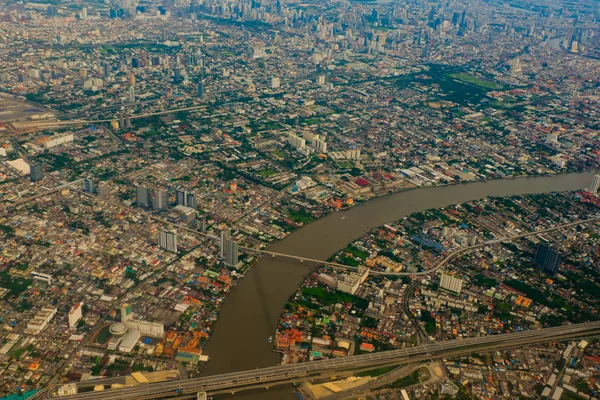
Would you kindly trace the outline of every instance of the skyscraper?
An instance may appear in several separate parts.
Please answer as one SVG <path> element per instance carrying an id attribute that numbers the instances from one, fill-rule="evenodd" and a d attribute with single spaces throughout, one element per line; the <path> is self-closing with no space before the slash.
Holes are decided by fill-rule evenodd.
<path id="1" fill-rule="evenodd" d="M 133 318 L 133 313 L 132 306 L 128 303 L 123 303 L 120 310 L 121 312 L 121 323 L 125 323 Z"/>
<path id="2" fill-rule="evenodd" d="M 180 189 L 176 190 L 176 203 L 177 205 L 181 205 L 192 208 L 196 208 L 196 206 L 195 193 L 186 191 L 184 190 L 178 190 Z"/>
<path id="3" fill-rule="evenodd" d="M 94 185 L 92 180 L 88 178 L 84 178 L 83 181 L 83 191 L 87 193 L 94 193 Z"/>
<path id="4" fill-rule="evenodd" d="M 225 258 L 225 264 L 233 267 L 237 266 L 238 262 L 238 244 L 235 240 L 228 239 L 226 243 L 225 255 L 224 260 Z"/>
<path id="5" fill-rule="evenodd" d="M 558 271 L 560 264 L 560 255 L 558 251 L 554 248 L 544 244 L 539 244 L 536 251 L 535 258 L 535 262 L 539 265 L 543 272 L 547 273 L 551 275 L 555 275 Z"/>
<path id="6" fill-rule="evenodd" d="M 106 78 L 110 77 L 111 71 L 111 66 L 109 62 L 107 61 L 105 61 L 103 65 L 103 74 L 105 78 Z"/>
<path id="7" fill-rule="evenodd" d="M 590 192 L 596 194 L 600 188 L 600 174 L 593 176 L 593 181 L 590 190 Z"/>
<path id="8" fill-rule="evenodd" d="M 109 185 L 108 182 L 100 182 L 98 185 L 98 197 L 103 198 L 101 199 L 106 199 L 109 197 L 110 191 Z"/>
<path id="9" fill-rule="evenodd" d="M 174 76 L 173 80 L 175 84 L 181 83 L 183 80 L 181 70 L 180 68 L 175 68 L 174 71 Z"/>
<path id="10" fill-rule="evenodd" d="M 177 235 L 175 231 L 159 231 L 158 242 L 159 247 L 165 250 L 176 253 L 177 251 Z"/>
<path id="11" fill-rule="evenodd" d="M 129 100 L 131 103 L 135 102 L 135 90 L 134 86 L 130 86 L 129 89 Z"/>
<path id="12" fill-rule="evenodd" d="M 136 186 L 136 202 L 140 205 L 141 205 L 145 207 L 149 207 L 151 204 L 151 194 L 150 190 L 141 186 Z"/>
<path id="13" fill-rule="evenodd" d="M 221 257 L 226 265 L 235 267 L 239 263 L 238 258 L 239 252 L 238 247 L 238 243 L 230 238 L 229 230 L 225 230 L 221 232 Z"/>
<path id="14" fill-rule="evenodd" d="M 224 258 L 225 252 L 225 243 L 229 238 L 230 233 L 229 230 L 223 230 L 222 232 L 221 230 L 220 241 L 220 254 L 221 258 Z"/>
<path id="15" fill-rule="evenodd" d="M 204 96 L 204 84 L 202 80 L 201 79 L 198 83 L 197 92 L 198 98 L 202 99 Z"/>
<path id="16" fill-rule="evenodd" d="M 169 204 L 168 201 L 168 193 L 166 190 L 160 189 L 154 191 L 152 205 L 154 210 L 164 210 L 168 209 Z"/>
<path id="17" fill-rule="evenodd" d="M 31 166 L 30 171 L 30 178 L 32 182 L 37 182 L 42 180 L 43 178 L 43 171 L 42 164 L 35 164 Z"/>

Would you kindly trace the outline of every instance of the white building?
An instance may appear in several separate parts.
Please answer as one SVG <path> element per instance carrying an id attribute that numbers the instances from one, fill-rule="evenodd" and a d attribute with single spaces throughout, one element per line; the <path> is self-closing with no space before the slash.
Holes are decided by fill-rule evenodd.
<path id="1" fill-rule="evenodd" d="M 280 86 L 280 78 L 276 77 L 272 77 L 271 80 L 271 88 L 274 89 L 279 88 Z"/>
<path id="2" fill-rule="evenodd" d="M 341 279 L 337 280 L 337 290 L 351 294 L 355 294 L 358 289 L 360 285 L 364 283 L 368 277 L 369 273 L 369 269 L 365 267 L 359 267 L 357 271 L 346 275 Z"/>
<path id="3" fill-rule="evenodd" d="M 133 330 L 145 336 L 158 337 L 160 338 L 164 336 L 164 326 L 162 323 L 152 322 L 140 320 L 135 319 L 131 305 L 126 303 L 121 306 L 121 321 L 129 330 L 129 331 Z"/>
<path id="4" fill-rule="evenodd" d="M 140 332 L 134 329 L 130 329 L 125 335 L 121 341 L 119 345 L 119 351 L 125 353 L 129 353 L 132 351 L 140 337 Z"/>
<path id="5" fill-rule="evenodd" d="M 79 302 L 81 303 L 76 303 L 71 309 L 68 314 L 68 318 L 69 326 L 70 328 L 74 328 L 78 325 L 77 324 L 82 317 L 82 309 L 83 303 Z"/>
<path id="6" fill-rule="evenodd" d="M 600 174 L 593 176 L 593 181 L 590 190 L 590 192 L 596 194 L 600 188 Z"/>
<path id="7" fill-rule="evenodd" d="M 33 334 L 37 334 L 41 332 L 48 324 L 57 312 L 57 308 L 46 307 L 42 307 L 40 311 L 36 313 L 33 319 L 27 323 L 27 330 L 31 331 Z"/>
<path id="8" fill-rule="evenodd" d="M 298 150 L 304 150 L 306 146 L 306 140 L 295 135 L 291 133 L 289 134 L 288 135 L 288 143 Z"/>
<path id="9" fill-rule="evenodd" d="M 43 146 L 45 149 L 49 149 L 57 146 L 71 142 L 73 142 L 74 138 L 74 135 L 70 133 L 66 134 L 61 134 L 55 135 L 49 138 L 43 142 Z"/>
<path id="10" fill-rule="evenodd" d="M 447 273 L 443 272 L 441 276 L 441 280 L 440 287 L 456 294 L 460 294 L 462 288 L 463 280 Z"/>
<path id="11" fill-rule="evenodd" d="M 176 232 L 172 231 L 159 231 L 158 242 L 159 247 L 168 251 L 176 253 L 177 251 L 177 236 Z"/>
<path id="12" fill-rule="evenodd" d="M 19 158 L 19 159 L 8 161 L 7 162 L 8 165 L 18 171 L 23 175 L 29 175 L 30 173 L 30 165 L 26 162 L 25 162 L 23 158 Z"/>
<path id="13" fill-rule="evenodd" d="M 311 145 L 315 150 L 316 151 L 322 153 L 327 153 L 327 143 L 316 135 L 311 141 Z"/>
<path id="14" fill-rule="evenodd" d="M 130 319 L 125 323 L 129 330 L 134 330 L 145 336 L 156 337 L 160 338 L 164 336 L 164 325 L 160 323 L 155 322 L 151 322 L 142 320 Z"/>
<path id="15" fill-rule="evenodd" d="M 361 157 L 361 151 L 358 149 L 354 149 L 352 150 L 347 150 L 345 154 L 346 155 L 346 159 L 350 160 L 354 160 L 362 158 Z"/>

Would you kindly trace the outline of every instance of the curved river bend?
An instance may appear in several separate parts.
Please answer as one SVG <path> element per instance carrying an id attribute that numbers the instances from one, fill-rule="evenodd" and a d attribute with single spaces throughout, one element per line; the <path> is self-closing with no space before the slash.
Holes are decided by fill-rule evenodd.
<path id="1" fill-rule="evenodd" d="M 497 180 L 436 187 L 421 188 L 376 198 L 347 210 L 333 213 L 301 228 L 282 240 L 274 243 L 271 247 L 272 251 L 325 260 L 354 240 L 376 227 L 398 220 L 412 213 L 479 199 L 489 196 L 503 196 L 583 189 L 591 184 L 593 172 L 585 172 L 542 177 Z M 274 336 L 280 313 L 291 295 L 295 292 L 309 272 L 311 267 L 290 259 L 263 257 L 230 292 L 222 308 L 212 336 L 203 352 L 211 357 L 204 374 L 210 375 L 277 365 L 279 361 L 279 353 L 273 352 L 273 345 L 266 340 L 270 336 Z M 295 399 L 292 386 L 288 385 L 259 392 L 240 393 L 236 398 L 253 399 Z"/>

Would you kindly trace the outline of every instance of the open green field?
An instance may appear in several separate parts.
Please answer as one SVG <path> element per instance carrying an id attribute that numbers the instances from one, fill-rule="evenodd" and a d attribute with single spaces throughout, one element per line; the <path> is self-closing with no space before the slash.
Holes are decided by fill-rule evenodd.
<path id="1" fill-rule="evenodd" d="M 362 309 L 367 309 L 369 301 L 350 294 L 335 290 L 333 291 L 328 291 L 321 287 L 303 288 L 302 294 L 308 297 L 313 297 L 325 305 L 332 305 L 338 303 L 352 303 L 356 307 Z"/>
<path id="2" fill-rule="evenodd" d="M 109 329 L 110 329 L 110 325 L 105 325 L 107 326 L 102 327 L 94 339 L 94 343 L 96 344 L 100 344 L 100 345 L 104 344 L 110 339 L 111 335 Z"/>
<path id="3" fill-rule="evenodd" d="M 455 73 L 449 74 L 449 76 L 460 81 L 468 83 L 473 84 L 480 87 L 492 90 L 499 90 L 504 89 L 504 86 L 496 82 L 487 79 L 481 78 L 471 75 L 467 73 L 462 72 L 460 73 Z"/>
<path id="4" fill-rule="evenodd" d="M 277 174 L 277 172 L 271 169 L 266 169 L 258 172 L 258 174 L 264 177 L 268 177 Z"/>

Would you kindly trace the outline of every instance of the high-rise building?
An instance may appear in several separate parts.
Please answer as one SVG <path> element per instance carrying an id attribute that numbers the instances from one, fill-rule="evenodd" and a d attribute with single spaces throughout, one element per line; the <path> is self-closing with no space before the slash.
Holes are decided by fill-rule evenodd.
<path id="1" fill-rule="evenodd" d="M 233 240 L 229 239 L 226 241 L 224 259 L 226 265 L 234 267 L 238 265 L 238 243 Z"/>
<path id="2" fill-rule="evenodd" d="M 174 75 L 173 80 L 175 84 L 177 84 L 183 81 L 182 73 L 180 68 L 175 68 L 174 71 Z"/>
<path id="3" fill-rule="evenodd" d="M 69 327 L 72 328 L 76 327 L 78 322 L 82 317 L 82 309 L 83 303 L 79 302 L 81 303 L 76 303 L 71 309 L 68 314 L 68 319 Z"/>
<path id="4" fill-rule="evenodd" d="M 140 205 L 144 206 L 145 207 L 150 207 L 151 203 L 152 203 L 151 198 L 151 194 L 150 190 L 141 186 L 136 186 L 136 202 Z"/>
<path id="5" fill-rule="evenodd" d="M 108 182 L 100 182 L 98 185 L 98 197 L 103 198 L 101 199 L 106 199 L 109 197 L 110 191 L 109 185 Z"/>
<path id="6" fill-rule="evenodd" d="M 600 188 L 600 174 L 598 174 L 593 177 L 593 179 L 592 184 L 590 190 L 590 192 L 596 194 Z"/>
<path id="7" fill-rule="evenodd" d="M 84 178 L 83 181 L 83 191 L 87 193 L 94 193 L 94 184 L 92 180 L 88 178 Z"/>
<path id="8" fill-rule="evenodd" d="M 196 207 L 196 200 L 195 193 L 193 192 L 186 192 L 185 195 L 185 206 L 195 209 Z"/>
<path id="9" fill-rule="evenodd" d="M 121 322 L 125 324 L 130 320 L 133 319 L 133 311 L 132 306 L 128 303 L 124 303 L 121 307 Z"/>
<path id="10" fill-rule="evenodd" d="M 204 84 L 202 80 L 201 79 L 198 83 L 197 92 L 198 98 L 202 99 L 204 96 Z"/>
<path id="11" fill-rule="evenodd" d="M 42 180 L 43 178 L 43 171 L 42 164 L 35 164 L 30 167 L 30 180 L 33 182 L 37 182 Z"/>
<path id="12" fill-rule="evenodd" d="M 159 231 L 158 242 L 159 247 L 165 250 L 176 253 L 177 251 L 177 235 L 175 231 Z"/>
<path id="13" fill-rule="evenodd" d="M 177 205 L 181 205 L 192 208 L 196 208 L 196 204 L 195 193 L 186 191 L 184 190 L 176 190 L 176 203 Z"/>
<path id="14" fill-rule="evenodd" d="M 107 61 L 105 61 L 103 65 L 103 74 L 105 78 L 106 78 L 110 77 L 111 73 L 111 66 L 109 62 Z"/>
<path id="15" fill-rule="evenodd" d="M 130 86 L 129 89 L 129 100 L 131 103 L 135 102 L 135 88 L 134 86 Z"/>
<path id="16" fill-rule="evenodd" d="M 221 258 L 224 258 L 225 252 L 225 242 L 229 239 L 230 235 L 230 234 L 229 230 L 223 230 L 222 232 L 221 230 L 220 241 L 220 254 Z"/>
<path id="17" fill-rule="evenodd" d="M 159 189 L 154 191 L 153 195 L 152 204 L 153 209 L 158 210 L 164 210 L 168 209 L 169 205 L 168 200 L 168 194 L 167 190 Z"/>
<path id="18" fill-rule="evenodd" d="M 272 77 L 271 80 L 271 88 L 274 89 L 279 88 L 280 86 L 280 78 L 276 77 Z"/>
<path id="19" fill-rule="evenodd" d="M 539 244 L 537 248 L 534 260 L 540 267 L 542 271 L 551 275 L 555 275 L 559 269 L 561 259 L 560 254 L 558 250 L 545 244 Z"/>
<path id="20" fill-rule="evenodd" d="M 230 238 L 229 230 L 225 230 L 221 232 L 221 257 L 226 265 L 235 267 L 238 263 L 238 258 L 239 252 L 238 247 L 238 243 Z"/>

